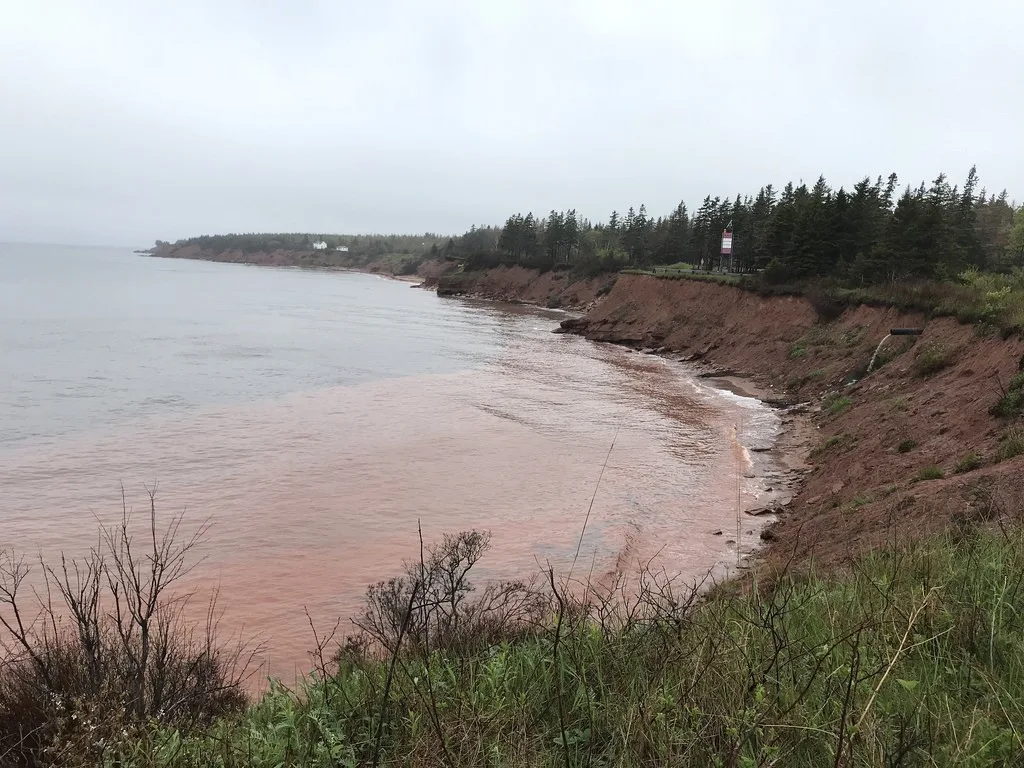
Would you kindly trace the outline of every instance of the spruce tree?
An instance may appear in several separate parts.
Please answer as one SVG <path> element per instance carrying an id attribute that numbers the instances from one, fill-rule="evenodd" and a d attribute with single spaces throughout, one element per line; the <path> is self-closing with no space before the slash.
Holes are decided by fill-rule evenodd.
<path id="1" fill-rule="evenodd" d="M 577 215 L 575 209 L 571 209 L 564 215 L 563 226 L 563 250 L 562 261 L 565 263 L 572 263 L 574 253 L 578 248 L 580 237 L 580 224 L 577 219 Z"/>
<path id="2" fill-rule="evenodd" d="M 1018 265 L 1024 266 L 1024 205 L 1015 212 L 1012 226 L 1009 232 L 1008 241 L 1008 249 L 1015 257 Z"/>

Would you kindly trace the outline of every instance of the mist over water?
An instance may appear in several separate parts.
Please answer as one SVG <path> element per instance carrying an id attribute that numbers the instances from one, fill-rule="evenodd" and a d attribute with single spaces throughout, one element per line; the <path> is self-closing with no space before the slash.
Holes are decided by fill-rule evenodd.
<path id="1" fill-rule="evenodd" d="M 767 445 L 778 426 L 776 414 L 754 401 L 712 389 L 665 360 L 550 332 L 564 315 L 540 310 L 443 299 L 402 283 L 365 275 L 152 259 L 117 250 L 0 245 L 0 547 L 28 553 L 83 553 L 95 540 L 96 523 L 120 515 L 122 485 L 131 506 L 146 506 L 148 488 L 156 487 L 158 511 L 187 511 L 190 523 L 212 522 L 193 584 L 204 592 L 219 585 L 225 626 L 256 634 L 267 642 L 266 672 L 286 676 L 307 667 L 312 639 L 303 609 L 328 625 L 357 611 L 366 585 L 395 573 L 418 549 L 418 521 L 428 542 L 463 528 L 488 529 L 494 537 L 480 577 L 526 577 L 541 565 L 568 567 L 606 456 L 607 460 L 579 560 L 596 573 L 655 556 L 658 566 L 693 577 L 735 557 L 737 492 L 754 497 L 762 487 L 742 446 Z"/>

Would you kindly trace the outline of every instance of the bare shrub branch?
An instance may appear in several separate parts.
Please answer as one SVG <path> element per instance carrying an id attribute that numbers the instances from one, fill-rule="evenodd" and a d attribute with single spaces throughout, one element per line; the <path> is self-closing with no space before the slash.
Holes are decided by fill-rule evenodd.
<path id="1" fill-rule="evenodd" d="M 61 556 L 56 567 L 40 561 L 44 591 L 25 593 L 30 567 L 12 553 L 0 551 L 0 752 L 10 764 L 31 765 L 45 754 L 55 760 L 62 754 L 82 754 L 100 760 L 94 750 L 109 744 L 136 724 L 159 722 L 187 730 L 201 726 L 246 704 L 242 686 L 251 671 L 258 647 L 239 638 L 223 643 L 218 638 L 219 613 L 216 592 L 210 597 L 204 626 L 195 627 L 186 619 L 186 607 L 196 594 L 179 588 L 198 562 L 194 554 L 210 527 L 203 523 L 190 533 L 183 529 L 184 514 L 173 515 L 164 527 L 158 524 L 155 491 L 150 492 L 145 525 L 135 525 L 122 489 L 122 513 L 118 524 L 100 527 L 97 545 L 81 561 Z"/>

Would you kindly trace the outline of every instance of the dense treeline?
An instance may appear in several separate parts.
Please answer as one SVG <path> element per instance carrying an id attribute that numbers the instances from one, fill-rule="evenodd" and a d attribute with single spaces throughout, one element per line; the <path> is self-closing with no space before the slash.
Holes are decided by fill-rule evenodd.
<path id="1" fill-rule="evenodd" d="M 351 235 L 296 233 L 250 233 L 200 236 L 177 241 L 176 246 L 195 245 L 218 254 L 231 250 L 238 250 L 244 253 L 269 252 L 277 250 L 306 251 L 313 249 L 315 243 L 324 242 L 329 250 L 343 246 L 348 248 L 351 254 L 368 258 L 380 257 L 386 254 L 423 254 L 432 246 L 445 243 L 446 239 L 437 234 L 429 233 L 406 235 L 391 234 L 361 235 Z"/>
<path id="2" fill-rule="evenodd" d="M 541 219 L 531 213 L 510 215 L 503 228 L 476 228 L 434 252 L 464 259 L 468 268 L 514 263 L 545 269 L 570 264 L 589 271 L 635 266 L 685 263 L 697 268 L 765 273 L 766 278 L 779 281 L 827 276 L 865 283 L 910 277 L 949 278 L 969 268 L 1001 272 L 1024 264 L 1024 213 L 1015 210 L 1005 191 L 998 195 L 986 194 L 973 167 L 962 185 L 951 185 L 944 173 L 930 183 L 900 190 L 897 175 L 858 182 L 851 190 L 831 188 L 822 176 L 813 185 L 788 183 L 781 191 L 767 184 L 754 195 L 739 195 L 731 199 L 707 196 L 693 213 L 682 202 L 667 216 L 652 218 L 643 204 L 622 214 L 614 210 L 606 223 L 593 223 L 573 211 L 553 211 Z M 720 257 L 721 234 L 727 229 L 734 233 L 732 260 Z"/>
<path id="3" fill-rule="evenodd" d="M 828 276 L 850 283 L 869 284 L 908 278 L 949 279 L 967 270 L 1006 272 L 1024 265 L 1024 207 L 1017 209 L 1006 193 L 988 195 L 973 167 L 962 185 L 951 184 L 944 173 L 931 182 L 901 188 L 896 175 L 861 180 L 850 188 L 833 189 L 822 176 L 812 185 L 789 182 L 780 191 L 769 183 L 752 195 L 706 196 L 694 211 L 681 201 L 668 216 L 651 217 L 643 204 L 622 213 L 613 211 L 606 222 L 592 222 L 573 209 L 549 212 L 547 216 L 515 213 L 501 226 L 475 226 L 461 236 L 447 238 L 431 232 L 420 235 L 243 234 L 203 236 L 180 241 L 176 245 L 198 245 L 219 254 L 230 249 L 249 253 L 279 250 L 312 251 L 315 242 L 326 243 L 331 259 L 355 263 L 393 255 L 414 269 L 425 258 L 445 258 L 463 263 L 468 270 L 511 263 L 542 269 L 570 267 L 585 273 L 658 265 L 684 264 L 699 269 L 761 274 L 772 283 Z M 734 233 L 731 258 L 720 255 L 721 235 L 726 229 Z M 349 248 L 344 257 L 332 255 L 341 246 Z"/>

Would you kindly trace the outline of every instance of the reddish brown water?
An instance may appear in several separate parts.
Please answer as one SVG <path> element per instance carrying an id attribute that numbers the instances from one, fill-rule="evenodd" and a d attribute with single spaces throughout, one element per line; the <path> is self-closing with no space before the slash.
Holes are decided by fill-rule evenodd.
<path id="1" fill-rule="evenodd" d="M 754 401 L 714 390 L 662 359 L 550 332 L 558 317 L 521 308 L 446 302 L 420 294 L 430 313 L 401 321 L 438 323 L 449 315 L 474 321 L 458 328 L 462 338 L 444 335 L 454 371 L 397 375 L 334 386 L 297 387 L 283 394 L 262 391 L 258 375 L 250 383 L 258 395 L 229 402 L 207 402 L 170 412 L 161 408 L 118 420 L 105 418 L 56 436 L 18 441 L 0 451 L 3 527 L 1 546 L 27 551 L 82 553 L 94 540 L 97 520 L 113 520 L 120 511 L 120 482 L 136 509 L 146 503 L 145 487 L 156 484 L 159 510 L 188 510 L 188 521 L 212 523 L 193 582 L 203 591 L 219 584 L 225 625 L 265 641 L 264 672 L 288 678 L 308 667 L 312 638 L 304 609 L 323 627 L 357 612 L 366 584 L 395 574 L 404 558 L 416 554 L 418 520 L 428 542 L 447 532 L 476 528 L 492 531 L 492 550 L 482 564 L 481 579 L 524 576 L 549 563 L 564 574 L 572 560 L 591 499 L 597 489 L 577 568 L 601 572 L 655 556 L 658 565 L 694 578 L 736 558 L 737 482 L 748 501 L 762 486 L 734 435 L 739 426 L 740 444 L 768 443 L 777 426 L 774 414 Z M 375 301 L 404 301 L 409 288 L 377 280 Z M 326 279 L 371 280 L 361 276 L 319 276 Z M 393 333 L 403 333 L 401 322 L 391 320 Z"/>

